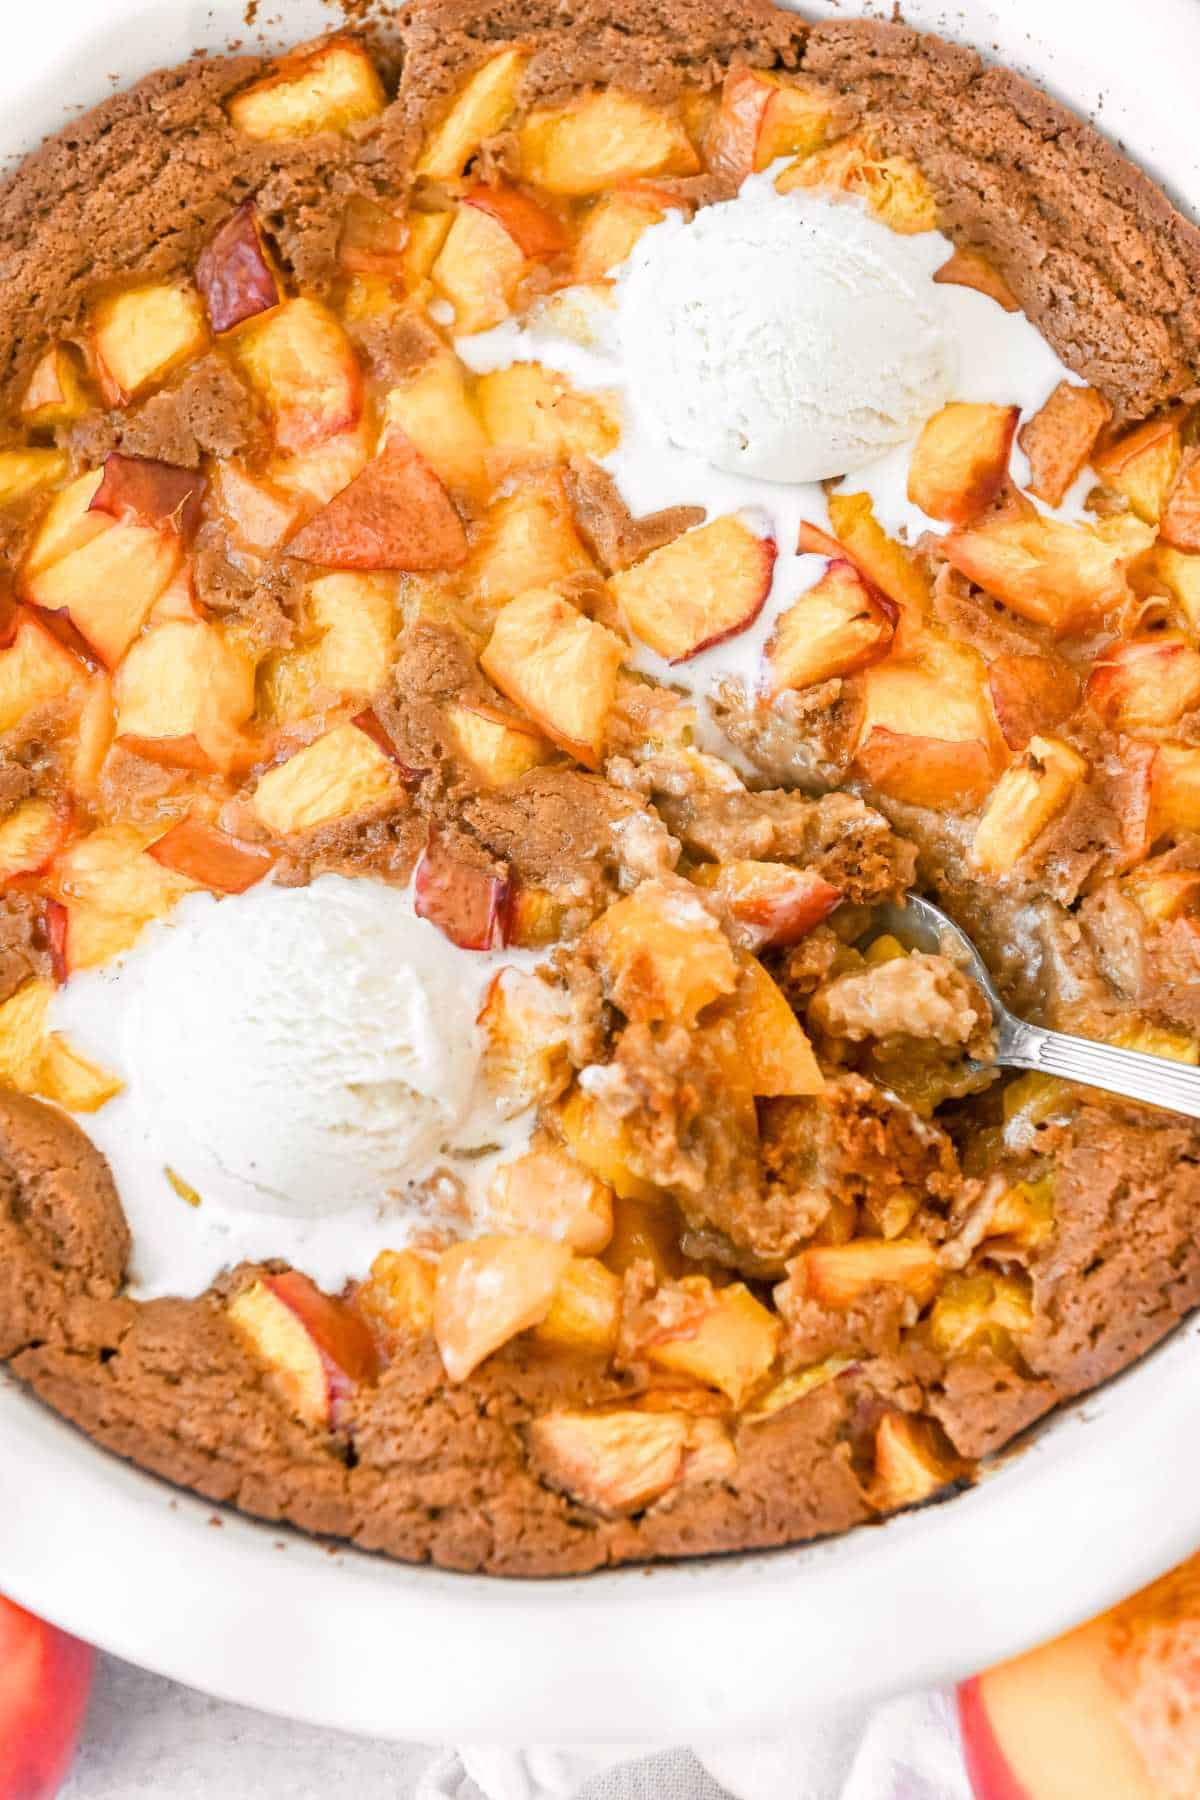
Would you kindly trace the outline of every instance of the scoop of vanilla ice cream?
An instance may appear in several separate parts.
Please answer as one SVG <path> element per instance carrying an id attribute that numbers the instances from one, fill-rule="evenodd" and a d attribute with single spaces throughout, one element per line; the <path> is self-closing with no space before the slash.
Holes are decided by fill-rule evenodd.
<path id="1" fill-rule="evenodd" d="M 918 240 L 893 233 L 851 202 L 836 202 L 806 191 L 780 196 L 769 181 L 751 180 L 732 201 L 703 208 L 686 224 L 676 214 L 642 236 L 621 286 L 619 333 L 631 388 L 675 444 L 732 473 L 794 484 L 840 476 L 868 463 L 911 435 L 949 396 L 954 370 L 941 290 L 931 282 L 927 257 Z"/>
<path id="2" fill-rule="evenodd" d="M 149 946 L 122 1033 L 142 1123 L 167 1164 L 205 1197 L 246 1210 L 313 1218 L 396 1193 L 469 1110 L 478 1069 L 477 1031 L 480 973 L 433 925 L 415 915 L 408 895 L 381 883 L 330 875 L 296 890 L 264 884 L 237 898 L 189 897 Z"/>

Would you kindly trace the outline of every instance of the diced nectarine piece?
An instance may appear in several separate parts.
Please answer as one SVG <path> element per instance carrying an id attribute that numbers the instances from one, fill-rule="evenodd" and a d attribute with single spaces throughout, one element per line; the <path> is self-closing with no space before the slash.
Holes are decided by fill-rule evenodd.
<path id="1" fill-rule="evenodd" d="M 278 548 L 296 529 L 300 518 L 300 506 L 296 498 L 258 475 L 251 477 L 240 463 L 222 460 L 213 472 L 213 492 L 216 503 L 243 549 L 259 553 Z"/>
<path id="2" fill-rule="evenodd" d="M 625 1123 L 590 1093 L 576 1085 L 554 1109 L 553 1120 L 572 1154 L 610 1187 L 622 1202 L 653 1202 L 658 1191 L 651 1182 L 638 1174 L 632 1165 L 632 1147 Z M 620 1231 L 619 1207 L 614 1220 L 614 1231 Z M 617 1266 L 609 1252 L 610 1266 Z"/>
<path id="3" fill-rule="evenodd" d="M 533 589 L 510 602 L 500 611 L 490 640 L 480 660 L 484 673 L 506 697 L 528 714 L 551 740 L 593 768 L 600 761 L 605 723 L 616 696 L 617 672 L 629 653 L 626 644 L 614 633 L 587 618 L 549 589 Z"/>
<path id="4" fill-rule="evenodd" d="M 562 1091 L 571 1076 L 567 1053 L 568 1017 L 564 994 L 528 973 L 511 967 L 500 972 L 490 984 L 477 1020 L 484 1034 L 482 1066 L 484 1080 L 492 1100 L 503 1117 L 512 1117 L 536 1104 L 549 1101 Z"/>
<path id="5" fill-rule="evenodd" d="M 624 1411 L 601 1413 L 555 1412 L 534 1419 L 526 1429 L 538 1474 L 579 1503 L 604 1516 L 617 1517 L 638 1512 L 663 1495 L 682 1478 L 694 1422 L 684 1413 Z"/>
<path id="6" fill-rule="evenodd" d="M 350 341 L 334 315 L 317 300 L 301 296 L 244 325 L 232 341 L 239 362 L 273 414 L 276 440 L 281 449 L 296 452 L 308 450 L 356 426 L 362 411 L 362 375 Z"/>
<path id="7" fill-rule="evenodd" d="M 86 672 L 83 664 L 57 641 L 34 616 L 21 611 L 11 642 L 0 649 L 0 732 L 8 731 L 34 709 L 64 698 L 77 684 L 82 685 Z"/>
<path id="8" fill-rule="evenodd" d="M 386 424 L 400 428 L 446 486 L 472 492 L 480 490 L 485 478 L 488 440 L 473 400 L 468 393 L 463 366 L 449 351 L 430 359 L 400 385 L 389 391 L 385 403 Z"/>
<path id="9" fill-rule="evenodd" d="M 1084 692 L 1088 704 L 1119 731 L 1133 733 L 1141 729 L 1167 728 L 1200 703 L 1200 655 L 1180 632 L 1165 632 L 1146 637 L 1116 641 L 1097 657 Z"/>
<path id="10" fill-rule="evenodd" d="M 1170 493 L 1159 524 L 1160 535 L 1164 543 L 1179 552 L 1200 552 L 1200 461 L 1193 450 L 1186 455 L 1178 478 Z"/>
<path id="11" fill-rule="evenodd" d="M 738 64 L 726 74 L 720 105 L 705 145 L 708 166 L 740 181 L 752 172 L 766 170 L 779 156 L 807 156 L 826 142 L 837 97 L 828 89 L 796 77 L 786 80 L 765 71 Z"/>
<path id="12" fill-rule="evenodd" d="M 987 1238 L 1005 1237 L 1028 1249 L 1038 1248 L 1050 1238 L 1054 1229 L 1054 1177 L 1051 1173 L 1031 1181 L 1018 1181 L 997 1195 L 988 1217 Z M 1008 1098 L 1027 1080 L 1046 1082 L 1055 1079 L 1035 1076 L 1016 1081 L 1005 1091 L 1005 1121 L 1010 1118 Z M 1043 1118 L 1050 1116 L 1057 1101 L 1056 1095 L 1048 1106 L 1043 1100 Z M 1055 1086 L 1059 1093 L 1071 1091 L 1068 1084 L 1057 1082 Z M 1018 1099 L 1014 1112 L 1021 1107 Z"/>
<path id="13" fill-rule="evenodd" d="M 612 88 L 604 88 L 557 108 L 537 109 L 528 116 L 518 135 L 523 178 L 551 193 L 579 197 L 599 192 L 624 181 L 643 176 L 692 174 L 699 171 L 699 159 L 680 121 L 670 112 Z"/>
<path id="14" fill-rule="evenodd" d="M 416 164 L 416 173 L 436 181 L 449 181 L 461 175 L 484 141 L 502 129 L 515 109 L 520 78 L 528 58 L 528 52 L 518 47 L 502 50 L 476 69 L 452 100 L 448 111 L 428 136 Z"/>
<path id="15" fill-rule="evenodd" d="M 90 502 L 89 510 L 122 522 L 151 527 L 190 541 L 199 525 L 205 484 L 203 475 L 165 462 L 112 452 L 104 462 L 101 482 Z"/>
<path id="16" fill-rule="evenodd" d="M 478 402 L 484 427 L 493 444 L 516 455 L 565 458 L 576 454 L 602 458 L 615 448 L 621 435 L 618 421 L 602 394 L 577 392 L 565 377 L 536 363 L 519 363 L 484 374 L 478 382 Z"/>
<path id="17" fill-rule="evenodd" d="M 396 765 L 367 734 L 349 723 L 334 728 L 262 776 L 250 802 L 257 819 L 270 831 L 282 836 L 310 830 L 341 817 L 402 803 L 404 791 Z"/>
<path id="18" fill-rule="evenodd" d="M 240 728 L 254 711 L 254 666 L 217 627 L 207 623 L 181 621 L 159 625 L 134 642 L 116 674 L 117 741 L 151 759 L 173 764 L 172 747 L 190 738 L 202 753 L 201 763 L 226 773 L 246 748 Z"/>
<path id="19" fill-rule="evenodd" d="M 705 1007 L 736 989 L 739 969 L 732 947 L 709 910 L 685 883 L 649 880 L 612 905 L 589 929 L 585 940 L 601 974 L 607 996 L 632 1021 L 670 1020 L 690 1026 Z"/>
<path id="20" fill-rule="evenodd" d="M 1161 858 L 1139 866 L 1124 878 L 1123 889 L 1148 918 L 1156 923 L 1167 922 L 1193 912 L 1200 903 L 1200 870 L 1163 867 Z"/>
<path id="21" fill-rule="evenodd" d="M 930 600 L 928 580 L 908 550 L 885 533 L 875 516 L 870 495 L 865 493 L 830 495 L 828 504 L 832 529 L 842 550 L 870 581 L 901 610 L 901 631 L 908 625 L 918 626 L 929 611 Z M 802 540 L 799 549 L 809 548 Z"/>
<path id="22" fill-rule="evenodd" d="M 94 1113 L 123 1088 L 123 1082 L 74 1051 L 61 1035 L 48 1030 L 49 1006 L 55 990 L 52 982 L 35 978 L 24 983 L 0 1008 L 0 1081 L 18 1091 L 50 1100 L 72 1112 Z"/>
<path id="23" fill-rule="evenodd" d="M 1179 551 L 1160 541 L 1155 547 L 1152 558 L 1152 572 L 1193 631 L 1200 629 L 1200 556 Z"/>
<path id="24" fill-rule="evenodd" d="M 67 613 L 70 623 L 107 667 L 115 667 L 140 631 L 154 605 L 176 575 L 182 554 L 181 543 L 173 534 L 150 527 L 108 521 L 107 515 L 95 514 L 102 521 L 101 532 L 25 581 L 27 598 L 50 613 Z"/>
<path id="25" fill-rule="evenodd" d="M 885 656 L 892 645 L 897 609 L 846 559 L 831 562 L 819 581 L 780 615 L 766 649 L 765 693 L 772 697 L 787 689 L 799 689 L 857 672 Z"/>
<path id="26" fill-rule="evenodd" d="M 1092 466 L 1104 484 L 1124 497 L 1138 518 L 1152 525 L 1157 525 L 1180 467 L 1182 452 L 1179 414 L 1171 411 L 1125 434 L 1092 458 Z"/>
<path id="27" fill-rule="evenodd" d="M 937 210 L 933 192 L 918 165 L 902 155 L 883 157 L 865 132 L 853 132 L 789 166 L 776 181 L 777 190 L 784 195 L 797 189 L 817 187 L 862 198 L 874 215 L 895 232 L 903 235 L 920 234 L 937 228 Z"/>
<path id="28" fill-rule="evenodd" d="M 544 1320 L 535 1328 L 534 1335 L 539 1342 L 572 1351 L 611 1356 L 617 1345 L 622 1305 L 622 1283 L 620 1278 L 595 1257 L 575 1255 L 567 1267 Z"/>
<path id="29" fill-rule="evenodd" d="M 516 1234 L 529 1233 L 564 1243 L 577 1252 L 592 1256 L 604 1250 L 612 1237 L 612 1190 L 565 1150 L 553 1146 L 532 1150 L 498 1169 L 489 1184 L 488 1201 L 493 1221 L 500 1231 Z"/>
<path id="30" fill-rule="evenodd" d="M 1070 664 L 1058 658 L 1039 655 L 1004 654 L 994 659 L 988 667 L 989 692 L 1001 733 L 1010 749 L 1023 750 L 1032 737 L 1052 730 L 1074 711 L 1079 699 L 1079 682 Z"/>
<path id="31" fill-rule="evenodd" d="M 1009 872 L 1066 805 L 1087 777 L 1088 765 L 1084 758 L 1060 738 L 1033 737 L 1020 761 L 1004 772 L 991 795 L 977 827 L 968 859 L 983 874 L 998 876 Z"/>
<path id="32" fill-rule="evenodd" d="M 627 259 L 644 231 L 665 217 L 665 210 L 650 197 L 632 192 L 618 192 L 602 196 L 584 218 L 574 252 L 573 272 L 577 282 L 594 282 L 605 276 Z"/>
<path id="33" fill-rule="evenodd" d="M 477 1366 L 516 1335 L 545 1320 L 572 1256 L 567 1245 L 539 1237 L 490 1235 L 453 1246 L 439 1258 L 434 1303 L 434 1332 L 448 1377 L 455 1383 L 466 1379 Z"/>
<path id="34" fill-rule="evenodd" d="M 49 565 L 60 560 L 110 528 L 108 516 L 92 512 L 91 503 L 103 480 L 103 469 L 86 472 L 53 497 L 41 521 L 36 535 L 26 557 L 22 572 L 25 584 Z"/>
<path id="35" fill-rule="evenodd" d="M 454 216 L 452 211 L 419 212 L 410 210 L 407 217 L 407 236 L 402 259 L 402 272 L 405 289 L 410 293 L 418 289 L 427 278 L 446 238 Z"/>
<path id="36" fill-rule="evenodd" d="M 875 1451 L 875 1471 L 868 1495 L 871 1504 L 881 1510 L 891 1510 L 920 1503 L 965 1474 L 966 1469 L 932 1421 L 913 1418 L 900 1412 L 888 1412 L 880 1421 L 876 1430 Z"/>
<path id="37" fill-rule="evenodd" d="M 861 1238 L 842 1245 L 821 1246 L 800 1252 L 788 1265 L 789 1273 L 784 1289 L 796 1295 L 836 1309 L 847 1309 L 859 1303 L 871 1290 L 881 1287 L 899 1289 L 922 1306 L 932 1300 L 940 1285 L 941 1272 L 935 1248 L 916 1239 L 881 1240 Z M 786 1298 L 781 1296 L 781 1306 L 786 1310 Z"/>
<path id="38" fill-rule="evenodd" d="M 1163 743 L 1154 748 L 1147 756 L 1150 787 L 1150 816 L 1147 826 L 1148 841 L 1152 842 L 1161 836 L 1200 830 L 1200 749 L 1185 744 Z"/>
<path id="39" fill-rule="evenodd" d="M 526 263 L 526 256 L 505 226 L 487 212 L 462 203 L 431 271 L 431 280 L 454 309 L 454 329 L 466 336 L 487 330 L 509 316 Z"/>
<path id="40" fill-rule="evenodd" d="M 746 629 L 758 616 L 770 590 L 776 554 L 775 540 L 759 536 L 734 515 L 726 515 L 683 535 L 610 578 L 610 587 L 630 631 L 671 663 L 683 661 Z"/>
<path id="41" fill-rule="evenodd" d="M 993 764 L 987 746 L 982 741 L 950 740 L 896 732 L 887 727 L 875 726 L 859 745 L 855 761 L 866 780 L 881 793 L 911 805 L 969 810 L 980 800 L 990 781 Z"/>
<path id="42" fill-rule="evenodd" d="M 147 835 L 128 825 L 102 827 L 70 845 L 56 860 L 52 872 L 53 897 L 66 909 L 65 931 L 60 950 L 65 969 L 71 971 L 103 964 L 130 947 L 146 924 L 166 914 L 195 885 L 186 876 L 166 868 L 146 854 Z"/>
<path id="43" fill-rule="evenodd" d="M 338 260 L 341 267 L 354 275 L 396 277 L 403 275 L 409 230 L 405 216 L 394 206 L 383 205 L 359 195 L 353 195 L 346 204 L 338 246 Z M 392 295 L 390 305 L 384 310 L 390 310 L 395 301 Z"/>
<path id="44" fill-rule="evenodd" d="M 506 867 L 501 872 L 462 859 L 436 834 L 432 836 L 418 864 L 414 880 L 414 904 L 417 915 L 437 926 L 449 940 L 463 950 L 488 951 L 500 948 L 506 943 L 510 887 Z"/>
<path id="45" fill-rule="evenodd" d="M 721 1390 L 740 1410 L 749 1395 L 767 1378 L 777 1354 L 780 1321 L 739 1282 L 716 1290 L 706 1277 L 684 1277 L 677 1286 L 692 1304 L 682 1309 L 677 1333 L 666 1326 L 650 1340 L 645 1353 L 651 1364 L 690 1377 Z"/>
<path id="46" fill-rule="evenodd" d="M 514 887 L 510 907 L 509 944 L 522 949 L 548 948 L 563 938 L 570 899 L 551 889 L 534 884 L 518 882 Z"/>
<path id="47" fill-rule="evenodd" d="M 905 661 L 892 657 L 867 669 L 864 679 L 864 711 L 856 762 L 863 774 L 880 792 L 910 804 L 969 808 L 986 791 L 993 769 L 993 722 L 985 684 L 986 668 L 970 648 L 932 637 L 925 638 L 919 659 Z"/>
<path id="48" fill-rule="evenodd" d="M 71 423 L 86 411 L 88 403 L 77 353 L 68 343 L 58 343 L 51 346 L 38 361 L 31 375 L 21 402 L 21 415 L 24 423 L 34 429 L 50 428 Z"/>
<path id="49" fill-rule="evenodd" d="M 985 256 L 978 252 L 960 248 L 955 250 L 947 260 L 933 275 L 933 281 L 938 284 L 963 286 L 979 292 L 992 299 L 1008 313 L 1014 313 L 1021 310 L 1020 304 L 1005 278 Z"/>
<path id="50" fill-rule="evenodd" d="M 1062 380 L 1036 414 L 1020 430 L 1018 443 L 1029 459 L 1031 474 L 1030 491 L 1051 506 L 1058 506 L 1087 463 L 1112 416 L 1112 406 L 1097 389 Z"/>
<path id="51" fill-rule="evenodd" d="M 720 864 L 700 865 L 692 879 L 715 893 L 730 913 L 734 939 L 750 950 L 794 945 L 827 917 L 841 902 L 842 892 L 809 870 L 782 863 L 739 859 Z"/>
<path id="52" fill-rule="evenodd" d="M 386 96 L 375 67 L 361 45 L 339 38 L 309 52 L 299 52 L 282 58 L 268 75 L 234 96 L 227 106 L 234 127 L 251 138 L 270 141 L 298 138 L 322 132 L 339 132 L 378 115 L 386 106 Z"/>
<path id="53" fill-rule="evenodd" d="M 1075 630 L 1129 599 L 1128 567 L 1153 543 L 1153 530 L 1130 516 L 1112 517 L 1090 525 L 1078 525 L 1043 516 L 1031 519 L 1001 520 L 950 533 L 941 540 L 942 554 L 966 577 L 1021 616 L 1061 634 Z"/>
<path id="54" fill-rule="evenodd" d="M 198 818 L 189 817 L 180 821 L 148 848 L 148 854 L 163 867 L 182 875 L 198 886 L 223 894 L 241 894 L 269 875 L 274 861 L 272 853 L 263 847 L 244 842 Z"/>
<path id="55" fill-rule="evenodd" d="M 467 577 L 472 590 L 490 605 L 500 605 L 533 588 L 550 587 L 593 567 L 576 531 L 559 470 L 552 470 L 540 479 L 524 481 L 511 493 L 503 496 L 489 508 L 482 533 L 476 536 Z"/>
<path id="56" fill-rule="evenodd" d="M 364 571 L 388 570 L 431 571 L 459 567 L 467 557 L 467 540 L 461 520 L 439 478 L 403 434 L 394 430 L 375 459 L 287 544 L 288 555 L 331 568 Z"/>
<path id="57" fill-rule="evenodd" d="M 265 1365 L 272 1385 L 283 1402 L 303 1421 L 314 1428 L 329 1428 L 337 1423 L 339 1406 L 361 1385 L 373 1381 L 379 1364 L 368 1327 L 352 1307 L 323 1293 L 308 1277 L 292 1269 L 262 1278 L 236 1296 L 226 1311 L 231 1326 Z"/>
<path id="58" fill-rule="evenodd" d="M 74 1049 L 59 1033 L 50 1033 L 46 1039 L 36 1093 L 71 1112 L 90 1113 L 97 1111 L 124 1089 L 124 1083 L 120 1077 L 100 1067 Z"/>
<path id="59" fill-rule="evenodd" d="M 456 752 L 486 787 L 504 787 L 530 770 L 547 762 L 554 753 L 540 732 L 525 721 L 480 703 L 469 705 L 455 703 L 447 709 L 447 718 Z"/>
<path id="60" fill-rule="evenodd" d="M 1020 408 L 986 403 L 951 402 L 944 406 L 925 423 L 913 452 L 908 479 L 908 498 L 930 517 L 958 525 L 966 524 L 997 497 L 1007 478 L 1011 448 Z"/>
<path id="61" fill-rule="evenodd" d="M 478 182 L 463 195 L 461 206 L 479 210 L 502 225 L 527 259 L 540 259 L 552 257 L 565 251 L 569 243 L 568 230 L 560 218 L 522 188 Z"/>
<path id="62" fill-rule="evenodd" d="M 208 339 L 203 309 L 194 287 L 182 284 L 163 284 L 136 288 L 112 294 L 94 306 L 91 320 L 98 375 L 105 398 L 113 405 L 123 406 L 185 362 L 201 353 Z"/>
<path id="63" fill-rule="evenodd" d="M 947 1356 L 962 1353 L 982 1337 L 997 1330 L 1010 1333 L 1026 1331 L 1033 1323 L 1032 1298 L 1028 1282 L 1017 1277 L 988 1272 L 975 1275 L 952 1275 L 947 1278 L 931 1312 L 928 1323 L 930 1340 L 940 1353 Z"/>
<path id="64" fill-rule="evenodd" d="M 420 1334 L 432 1328 L 437 1265 L 435 1260 L 414 1250 L 396 1252 L 384 1250 L 374 1258 L 368 1278 L 354 1289 L 353 1303 L 372 1331 L 390 1350 L 397 1347 L 396 1341 L 412 1334 Z"/>
<path id="65" fill-rule="evenodd" d="M 69 472 L 69 461 L 64 453 L 49 448 L 30 448 L 0 451 L 0 506 L 8 505 L 31 496 L 61 482 Z"/>
<path id="66" fill-rule="evenodd" d="M 72 829 L 71 807 L 66 803 L 34 798 L 21 803 L 0 822 L 0 886 L 17 878 L 37 875 L 46 869 L 68 840 Z"/>
<path id="67" fill-rule="evenodd" d="M 353 428 L 338 432 L 306 450 L 293 454 L 277 456 L 267 467 L 267 477 L 271 484 L 299 498 L 304 512 L 310 511 L 312 504 L 325 508 L 366 469 L 376 451 L 375 435 L 366 419 L 361 419 Z"/>
<path id="68" fill-rule="evenodd" d="M 276 306 L 283 300 L 283 291 L 271 257 L 264 242 L 254 201 L 245 200 L 214 234 L 199 257 L 196 267 L 196 284 L 204 300 L 212 330 L 219 335 Z"/>
<path id="69" fill-rule="evenodd" d="M 396 622 L 395 586 L 388 576 L 353 574 L 330 574 L 313 581 L 307 599 L 308 623 L 321 636 L 315 659 L 315 673 L 322 686 L 345 698 L 369 698 L 385 685 L 392 661 Z"/>
<path id="70" fill-rule="evenodd" d="M 739 985 L 733 997 L 722 1005 L 713 1026 L 712 1043 L 718 1054 L 727 1059 L 727 1079 L 731 1090 L 741 1090 L 760 1098 L 817 1094 L 824 1090 L 825 1083 L 808 1037 L 780 988 L 760 962 L 746 955 L 741 959 Z"/>

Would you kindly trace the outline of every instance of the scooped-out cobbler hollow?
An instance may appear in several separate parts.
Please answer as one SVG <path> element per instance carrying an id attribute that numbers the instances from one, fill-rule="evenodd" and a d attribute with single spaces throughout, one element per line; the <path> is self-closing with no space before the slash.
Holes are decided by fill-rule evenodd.
<path id="1" fill-rule="evenodd" d="M 1200 235 L 1100 135 L 1010 73 L 898 24 L 807 22 L 752 0 L 586 0 L 565 24 L 544 0 L 422 0 L 380 29 L 265 58 L 198 59 L 115 97 L 31 156 L 0 192 L 5 419 L 0 472 L 0 1355 L 35 1393 L 109 1449 L 206 1496 L 405 1559 L 515 1575 L 800 1542 L 951 1493 L 1033 1422 L 1142 1355 L 1200 1301 L 1200 1134 L 1192 1123 L 1042 1076 L 996 1077 L 987 1003 L 950 956 L 913 953 L 872 925 L 872 907 L 915 888 L 935 896 L 975 937 L 1012 1005 L 1055 1026 L 1197 1063 L 1200 1042 Z"/>

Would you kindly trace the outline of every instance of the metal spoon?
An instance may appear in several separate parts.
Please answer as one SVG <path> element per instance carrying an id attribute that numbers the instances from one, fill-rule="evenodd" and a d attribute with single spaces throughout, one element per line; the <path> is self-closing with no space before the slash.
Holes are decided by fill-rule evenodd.
<path id="1" fill-rule="evenodd" d="M 997 1045 L 993 1061 L 996 1065 L 1034 1071 L 1097 1088 L 1200 1119 L 1200 1068 L 1124 1048 L 1047 1029 L 1015 1017 L 1002 1002 L 988 970 L 973 943 L 946 913 L 927 900 L 910 894 L 905 904 L 886 903 L 874 909 L 873 923 L 909 948 L 938 953 L 948 935 L 962 949 L 964 969 L 987 996 L 993 1008 Z"/>

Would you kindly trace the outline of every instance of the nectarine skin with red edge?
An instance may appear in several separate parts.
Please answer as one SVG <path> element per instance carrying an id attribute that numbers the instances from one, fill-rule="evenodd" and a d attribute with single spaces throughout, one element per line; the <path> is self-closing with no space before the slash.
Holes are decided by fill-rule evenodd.
<path id="1" fill-rule="evenodd" d="M 0 1596 L 0 1800 L 53 1800 L 70 1770 L 87 1706 L 94 1666 L 94 1650 Z"/>
<path id="2" fill-rule="evenodd" d="M 992 1728 L 983 1699 L 980 1678 L 976 1677 L 960 1685 L 956 1696 L 965 1766 L 976 1800 L 1033 1800 L 1024 1786 L 1012 1775 Z"/>
<path id="3" fill-rule="evenodd" d="M 203 251 L 196 266 L 196 282 L 205 302 L 213 332 L 222 333 L 278 305 L 282 297 L 279 285 L 264 250 L 253 200 L 247 200 L 224 222 Z"/>
<path id="4" fill-rule="evenodd" d="M 172 532 L 188 541 L 199 526 L 206 479 L 199 473 L 159 460 L 137 457 L 114 451 L 104 460 L 102 481 L 91 501 L 89 511 L 105 513 L 115 519 Z"/>

